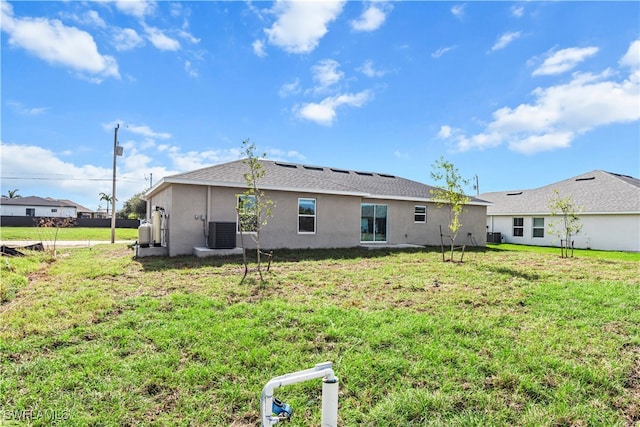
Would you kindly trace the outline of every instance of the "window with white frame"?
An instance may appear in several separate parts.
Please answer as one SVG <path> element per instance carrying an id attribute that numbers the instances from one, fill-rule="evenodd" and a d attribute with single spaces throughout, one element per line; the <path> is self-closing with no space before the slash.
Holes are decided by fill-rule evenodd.
<path id="1" fill-rule="evenodd" d="M 524 218 L 513 218 L 513 236 L 516 237 L 523 237 L 524 235 Z"/>
<path id="2" fill-rule="evenodd" d="M 237 200 L 238 226 L 238 231 L 253 233 L 257 231 L 258 225 L 255 196 L 251 195 L 238 195 Z"/>
<path id="3" fill-rule="evenodd" d="M 533 218 L 532 235 L 533 238 L 544 238 L 544 218 Z"/>
<path id="4" fill-rule="evenodd" d="M 308 198 L 298 198 L 298 233 L 303 234 L 315 234 L 316 230 L 316 199 Z"/>
<path id="5" fill-rule="evenodd" d="M 420 205 L 416 205 L 414 208 L 414 222 L 417 223 L 426 223 L 427 221 L 427 210 L 426 206 Z"/>

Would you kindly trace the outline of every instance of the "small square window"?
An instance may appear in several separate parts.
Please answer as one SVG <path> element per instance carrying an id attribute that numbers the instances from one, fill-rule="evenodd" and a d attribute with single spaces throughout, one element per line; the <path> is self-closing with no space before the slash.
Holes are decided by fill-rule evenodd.
<path id="1" fill-rule="evenodd" d="M 426 206 L 416 205 L 414 208 L 414 222 L 417 223 L 426 223 L 427 221 L 427 211 Z"/>

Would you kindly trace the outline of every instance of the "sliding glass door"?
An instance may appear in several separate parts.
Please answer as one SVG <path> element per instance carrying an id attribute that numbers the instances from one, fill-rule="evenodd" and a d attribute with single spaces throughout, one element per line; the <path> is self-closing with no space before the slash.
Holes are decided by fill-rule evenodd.
<path id="1" fill-rule="evenodd" d="M 361 204 L 361 242 L 387 242 L 387 205 L 367 204 Z"/>

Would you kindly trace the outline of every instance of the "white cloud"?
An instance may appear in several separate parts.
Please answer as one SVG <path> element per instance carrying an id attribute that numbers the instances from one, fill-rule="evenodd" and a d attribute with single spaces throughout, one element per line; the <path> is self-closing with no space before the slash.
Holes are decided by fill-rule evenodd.
<path id="1" fill-rule="evenodd" d="M 410 158 L 409 154 L 405 152 L 402 152 L 398 150 L 397 150 L 393 152 L 393 153 L 395 157 L 402 160 L 406 160 Z"/>
<path id="2" fill-rule="evenodd" d="M 102 128 L 106 131 L 110 132 L 114 131 L 115 127 L 119 125 L 120 136 L 124 132 L 129 132 L 134 134 L 143 136 L 147 138 L 169 139 L 173 136 L 169 133 L 165 132 L 157 132 L 152 129 L 146 125 L 139 125 L 127 122 L 123 120 L 113 120 L 115 121 L 104 123 L 102 124 Z"/>
<path id="3" fill-rule="evenodd" d="M 456 48 L 458 46 L 448 46 L 450 47 L 445 47 L 437 49 L 437 50 L 430 55 L 434 58 L 439 58 L 446 53 Z"/>
<path id="4" fill-rule="evenodd" d="M 150 164 L 153 159 L 150 157 L 142 153 L 135 147 L 135 143 L 129 143 L 124 145 L 124 151 L 126 154 L 121 161 L 121 167 L 123 171 L 146 171 L 150 166 Z M 118 198 L 122 200 L 119 196 Z"/>
<path id="5" fill-rule="evenodd" d="M 171 138 L 171 134 L 166 132 L 157 132 L 152 130 L 149 126 L 145 125 L 123 124 L 122 129 L 130 132 L 136 134 L 144 136 L 150 138 L 167 139 Z M 112 128 L 113 126 L 108 127 Z"/>
<path id="6" fill-rule="evenodd" d="M 187 73 L 190 77 L 195 78 L 199 76 L 198 71 L 190 60 L 185 60 L 184 64 L 184 68 Z"/>
<path id="7" fill-rule="evenodd" d="M 442 125 L 438 137 L 451 141 L 461 151 L 473 149 L 486 149 L 506 143 L 511 150 L 527 154 L 569 147 L 575 138 L 598 127 L 619 123 L 628 123 L 640 120 L 640 81 L 637 70 L 632 70 L 628 78 L 618 81 L 612 78 L 619 74 L 608 69 L 599 74 L 575 73 L 568 83 L 536 89 L 530 94 L 535 98 L 532 103 L 500 108 L 493 113 L 493 120 L 480 132 L 467 138 L 461 130 Z M 628 52 L 619 63 L 627 65 Z"/>
<path id="8" fill-rule="evenodd" d="M 377 30 L 385 22 L 387 14 L 391 9 L 391 6 L 383 3 L 376 4 L 369 4 L 358 19 L 351 21 L 351 28 L 356 31 L 368 32 Z"/>
<path id="9" fill-rule="evenodd" d="M 460 4 L 462 5 L 455 5 L 451 7 L 451 13 L 456 17 L 460 19 L 464 16 L 466 5 L 464 4 Z"/>
<path id="10" fill-rule="evenodd" d="M 451 137 L 452 133 L 452 129 L 451 127 L 447 125 L 442 125 L 438 133 L 438 137 L 446 139 Z"/>
<path id="11" fill-rule="evenodd" d="M 175 51 L 180 49 L 180 43 L 176 40 L 166 35 L 163 30 L 145 25 L 144 27 L 148 40 L 157 48 L 161 50 L 171 51 Z"/>
<path id="12" fill-rule="evenodd" d="M 292 82 L 283 84 L 280 89 L 279 92 L 279 96 L 283 98 L 300 93 L 301 89 L 300 86 L 300 82 L 298 78 L 297 78 Z"/>
<path id="13" fill-rule="evenodd" d="M 631 69 L 636 70 L 640 69 L 640 40 L 634 40 L 630 45 L 625 55 L 621 59 L 619 63 L 623 66 Z"/>
<path id="14" fill-rule="evenodd" d="M 46 107 L 27 107 L 23 104 L 19 102 L 13 101 L 7 101 L 6 104 L 14 109 L 18 113 L 22 115 L 27 115 L 36 116 L 44 113 L 50 109 Z"/>
<path id="15" fill-rule="evenodd" d="M 260 40 L 255 40 L 252 44 L 253 50 L 255 55 L 259 57 L 265 57 L 266 55 L 264 41 Z"/>
<path id="16" fill-rule="evenodd" d="M 491 51 L 495 51 L 503 49 L 515 40 L 521 36 L 521 32 L 509 32 L 500 36 L 494 45 L 492 46 Z"/>
<path id="17" fill-rule="evenodd" d="M 138 18 L 142 18 L 153 13 L 156 8 L 156 1 L 138 0 L 116 0 L 115 2 L 116 6 L 120 11 L 124 13 Z"/>
<path id="18" fill-rule="evenodd" d="M 181 172 L 194 170 L 214 165 L 239 159 L 241 154 L 239 149 L 225 149 L 201 151 L 191 151 L 183 153 L 180 148 L 176 146 L 172 146 L 167 151 L 175 169 Z"/>
<path id="19" fill-rule="evenodd" d="M 534 154 L 543 151 L 551 151 L 557 149 L 569 147 L 574 136 L 573 132 L 558 132 L 539 135 L 532 135 L 518 140 L 510 141 L 509 146 L 510 149 L 524 154 Z"/>
<path id="20" fill-rule="evenodd" d="M 519 18 L 523 16 L 524 11 L 524 7 L 521 5 L 515 5 L 511 7 L 511 12 L 513 16 Z"/>
<path id="21" fill-rule="evenodd" d="M 337 84 L 344 77 L 344 73 L 338 69 L 340 65 L 337 61 L 330 59 L 326 59 L 318 62 L 312 68 L 313 79 L 317 84 L 314 89 L 314 93 L 326 93 L 329 88 Z"/>
<path id="22" fill-rule="evenodd" d="M 90 34 L 77 28 L 66 26 L 58 20 L 52 20 L 45 18 L 14 18 L 11 4 L 3 1 L 1 7 L 2 30 L 9 34 L 9 45 L 22 48 L 41 59 L 52 64 L 66 66 L 80 73 L 88 74 L 93 80 L 98 82 L 107 77 L 120 78 L 117 62 L 112 56 L 101 55 L 93 38 Z"/>
<path id="23" fill-rule="evenodd" d="M 21 177 L 21 179 L 12 181 L 23 195 L 34 195 L 42 197 L 49 197 L 69 199 L 95 210 L 100 203 L 99 198 L 99 192 L 110 194 L 112 190 L 112 168 L 89 165 L 79 165 L 61 159 L 66 153 L 56 153 L 46 148 L 32 145 L 0 144 L 2 173 Z M 118 159 L 117 208 L 121 207 L 123 202 L 146 187 L 140 168 L 148 168 L 144 172 L 150 172 L 159 177 L 175 173 L 164 168 L 149 168 L 149 158 L 133 150 L 125 150 L 124 157 Z M 32 165 L 39 165 L 36 171 Z"/>
<path id="24" fill-rule="evenodd" d="M 81 15 L 72 14 L 64 15 L 65 19 L 67 18 L 84 25 L 93 26 L 100 28 L 106 28 L 107 26 L 104 20 L 99 16 L 98 12 L 94 11 L 95 10 L 90 10 Z"/>
<path id="25" fill-rule="evenodd" d="M 190 33 L 188 32 L 183 29 L 177 31 L 177 35 L 191 43 L 196 44 L 200 43 L 200 39 L 195 37 Z"/>
<path id="26" fill-rule="evenodd" d="M 379 70 L 375 69 L 374 65 L 372 60 L 366 60 L 364 64 L 360 67 L 357 70 L 361 72 L 368 77 L 374 78 L 375 77 L 381 77 L 388 73 L 384 70 Z"/>
<path id="27" fill-rule="evenodd" d="M 587 58 L 594 55 L 598 52 L 598 47 L 574 48 L 576 47 L 559 50 L 546 58 L 542 65 L 532 72 L 533 75 L 550 75 L 559 74 L 570 70 L 576 67 L 581 62 Z"/>
<path id="28" fill-rule="evenodd" d="M 294 112 L 296 116 L 302 119 L 313 121 L 319 124 L 328 126 L 332 125 L 336 117 L 336 109 L 343 106 L 360 107 L 367 103 L 372 97 L 371 92 L 367 90 L 354 94 L 343 94 L 325 98 L 319 103 L 309 103 L 294 107 Z"/>
<path id="29" fill-rule="evenodd" d="M 276 22 L 269 28 L 264 30 L 270 43 L 281 48 L 290 53 L 309 53 L 316 48 L 320 40 L 328 31 L 327 25 L 338 17 L 342 10 L 345 0 L 319 1 L 293 1 L 277 0 L 272 12 L 277 16 Z"/>
<path id="30" fill-rule="evenodd" d="M 112 43 L 117 51 L 124 51 L 131 50 L 144 45 L 144 40 L 134 29 L 128 28 L 116 28 L 112 30 Z"/>
<path id="31" fill-rule="evenodd" d="M 293 160 L 302 162 L 306 161 L 306 157 L 302 154 L 295 150 L 284 150 L 276 148 L 272 148 L 268 147 L 266 150 L 267 158 L 274 160 Z"/>

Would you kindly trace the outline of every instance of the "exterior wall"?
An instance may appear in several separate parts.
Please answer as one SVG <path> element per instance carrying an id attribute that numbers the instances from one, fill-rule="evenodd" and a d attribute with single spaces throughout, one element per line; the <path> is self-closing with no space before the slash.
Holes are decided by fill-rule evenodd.
<path id="1" fill-rule="evenodd" d="M 359 245 L 360 203 L 360 199 L 346 196 L 281 192 L 265 192 L 265 196 L 274 201 L 275 205 L 272 209 L 272 217 L 267 219 L 267 225 L 263 227 L 260 238 L 262 247 L 272 249 L 285 248 L 353 247 Z M 242 189 L 211 187 L 208 221 L 227 221 L 236 222 L 236 213 L 237 195 L 243 193 Z M 316 234 L 298 234 L 298 198 L 316 198 Z M 256 245 L 250 235 L 244 234 L 244 246 L 252 249 Z M 235 242 L 240 246 L 240 239 L 239 234 Z"/>
<path id="2" fill-rule="evenodd" d="M 583 214 L 579 217 L 583 226 L 579 234 L 574 236 L 575 248 L 588 249 L 627 251 L 640 251 L 640 214 L 599 214 L 595 215 Z M 487 216 L 487 231 L 494 232 L 500 232 L 505 243 L 510 243 L 541 246 L 559 246 L 559 238 L 549 233 L 549 225 L 552 221 L 557 223 L 560 218 L 541 215 L 516 215 L 509 216 Z M 534 218 L 544 218 L 545 232 L 544 238 L 533 238 L 532 226 Z M 524 218 L 524 237 L 513 236 L 513 227 L 512 222 L 514 217 Z"/>
<path id="3" fill-rule="evenodd" d="M 165 236 L 167 245 L 169 249 L 169 256 L 192 254 L 194 247 L 206 246 L 206 217 L 204 222 L 201 217 L 195 218 L 196 215 L 206 214 L 207 187 L 201 186 L 174 184 L 151 198 L 148 202 L 148 215 L 150 215 L 154 206 L 165 208 L 167 230 Z"/>
<path id="4" fill-rule="evenodd" d="M 0 204 L 0 215 L 5 216 L 19 216 L 26 217 L 26 208 L 35 209 L 35 217 L 77 217 L 76 207 L 60 206 L 59 207 L 53 206 L 20 205 L 4 205 Z M 51 210 L 57 210 L 54 212 Z"/>
<path id="5" fill-rule="evenodd" d="M 388 234 L 387 238 L 389 244 L 411 244 L 433 246 L 441 245 L 440 234 L 440 225 L 445 236 L 451 234 L 448 229 L 449 219 L 449 210 L 445 207 L 438 207 L 432 203 L 407 201 L 363 199 L 363 203 L 388 204 Z M 486 206 L 476 206 L 468 205 L 461 218 L 462 226 L 456 238 L 456 245 L 471 245 L 486 246 L 486 233 L 484 227 L 486 212 Z M 416 223 L 414 219 L 415 205 L 427 206 L 427 223 Z M 445 237 L 445 244 L 450 244 L 449 240 Z M 357 217 L 360 217 L 359 203 Z"/>
<path id="6" fill-rule="evenodd" d="M 261 247 L 265 249 L 292 248 L 325 248 L 354 247 L 360 244 L 361 203 L 386 204 L 388 208 L 387 217 L 387 244 L 440 245 L 439 225 L 443 226 L 443 233 L 447 234 L 448 213 L 445 207 L 441 209 L 430 203 L 391 200 L 365 199 L 349 196 L 286 192 L 265 192 L 266 196 L 275 202 L 272 212 L 261 232 Z M 208 223 L 212 221 L 236 222 L 236 212 L 237 196 L 244 191 L 238 188 L 211 187 L 173 184 L 152 197 L 148 202 L 148 213 L 155 206 L 163 206 L 168 217 L 167 241 L 170 256 L 192 254 L 194 247 L 208 245 L 206 240 Z M 476 244 L 483 247 L 486 243 L 485 222 L 486 206 L 468 206 L 462 218 L 463 226 L 458 236 L 457 244 Z M 316 198 L 316 232 L 312 234 L 298 233 L 298 198 Z M 427 204 L 427 223 L 414 223 L 414 206 Z M 250 234 L 244 234 L 244 245 L 248 248 L 255 248 L 255 243 Z M 240 235 L 236 235 L 236 245 L 241 246 Z M 468 232 L 473 236 L 473 243 L 469 236 Z"/>

